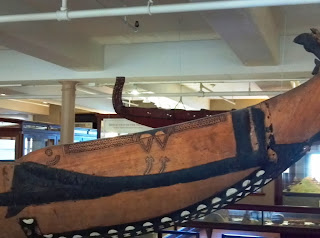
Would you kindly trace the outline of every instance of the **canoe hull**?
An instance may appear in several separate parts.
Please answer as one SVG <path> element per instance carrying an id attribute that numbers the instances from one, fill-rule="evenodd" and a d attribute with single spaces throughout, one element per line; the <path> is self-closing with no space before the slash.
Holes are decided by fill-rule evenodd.
<path id="1" fill-rule="evenodd" d="M 253 107 L 145 132 L 114 138 L 46 148 L 31 153 L 12 164 L 5 163 L 1 164 L 0 174 L 3 178 L 3 182 L 0 186 L 0 209 L 2 233 L 14 237 L 36 236 L 37 232 L 48 237 L 72 237 L 76 235 L 87 236 L 98 233 L 107 237 L 128 237 L 147 233 L 168 227 L 176 222 L 180 223 L 192 219 L 198 218 L 239 200 L 265 185 L 303 156 L 314 141 L 319 140 L 320 122 L 320 108 L 313 105 L 319 105 L 320 99 L 317 95 L 311 94 L 312 90 L 320 91 L 319 76 L 289 93 L 272 99 Z M 289 120 L 293 118 L 300 123 L 300 128 L 296 128 Z M 304 108 L 314 108 L 306 115 L 300 114 Z M 297 103 L 293 105 L 288 102 Z"/>

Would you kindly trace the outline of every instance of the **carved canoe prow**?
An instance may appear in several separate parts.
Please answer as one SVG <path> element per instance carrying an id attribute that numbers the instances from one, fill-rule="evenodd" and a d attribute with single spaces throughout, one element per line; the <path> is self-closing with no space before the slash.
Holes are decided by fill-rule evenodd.
<path id="1" fill-rule="evenodd" d="M 216 115 L 227 111 L 214 111 L 203 109 L 195 111 L 195 110 L 169 109 L 151 108 L 131 107 L 127 107 L 123 104 L 122 97 L 122 93 L 125 81 L 125 77 L 117 77 L 114 87 L 112 101 L 113 99 L 113 106 L 116 113 L 122 117 L 140 124 L 150 127 L 154 128 L 166 126 L 179 123 L 197 119 L 209 116 Z"/>
<path id="2" fill-rule="evenodd" d="M 202 217 L 239 200 L 247 196 L 271 181 L 307 153 L 313 143 L 320 140 L 320 75 L 316 75 L 307 82 L 288 92 L 251 107 L 138 133 L 106 139 L 48 147 L 33 152 L 14 162 L 1 162 L 0 167 L 0 214 L 1 238 L 13 237 L 17 238 L 30 237 L 87 237 L 98 236 L 114 238 L 135 236 L 163 229 L 175 224 Z"/>

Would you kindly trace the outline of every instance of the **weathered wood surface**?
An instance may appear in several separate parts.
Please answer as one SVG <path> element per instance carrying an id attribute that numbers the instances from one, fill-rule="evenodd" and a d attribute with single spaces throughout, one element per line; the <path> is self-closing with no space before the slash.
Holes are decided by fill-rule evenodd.
<path id="1" fill-rule="evenodd" d="M 116 113 L 122 117 L 140 124 L 150 127 L 154 128 L 161 127 L 184 122 L 201 118 L 213 115 L 217 115 L 221 113 L 228 112 L 226 111 L 214 111 L 203 109 L 196 111 L 191 110 L 173 109 L 148 108 L 136 107 L 127 107 L 123 104 L 122 97 L 122 93 L 125 81 L 125 77 L 117 77 L 114 88 L 112 98 L 113 102 L 113 106 Z"/>

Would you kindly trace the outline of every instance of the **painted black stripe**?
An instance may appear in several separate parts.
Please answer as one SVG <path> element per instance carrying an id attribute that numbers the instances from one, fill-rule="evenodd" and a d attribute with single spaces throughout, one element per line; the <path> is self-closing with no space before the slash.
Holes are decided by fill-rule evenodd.
<path id="1" fill-rule="evenodd" d="M 105 196 L 109 196 L 120 192 L 147 189 L 173 185 L 181 183 L 188 183 L 243 170 L 263 165 L 259 153 L 252 153 L 244 158 L 230 158 L 215 162 L 177 171 L 158 174 L 138 176 L 112 177 L 104 177 L 94 176 L 58 169 L 46 167 L 46 166 L 33 163 L 24 163 L 15 167 L 15 170 L 12 193 L 0 194 L 0 205 L 2 206 L 39 204 L 69 200 L 91 199 Z"/>
<path id="2" fill-rule="evenodd" d="M 241 157 L 245 156 L 252 153 L 252 148 L 250 136 L 250 120 L 249 109 L 245 108 L 247 109 L 237 110 L 231 112 L 232 116 L 233 127 L 235 136 L 236 143 L 236 147 L 237 155 Z"/>
<path id="3" fill-rule="evenodd" d="M 0 205 L 11 206 L 26 206 L 32 204 L 40 204 L 60 201 L 73 200 L 90 199 L 113 195 L 120 192 L 154 188 L 173 185 L 181 183 L 187 183 L 202 180 L 213 177 L 264 165 L 268 160 L 265 153 L 253 152 L 250 139 L 250 120 L 248 109 L 234 111 L 232 115 L 237 145 L 237 156 L 233 158 L 227 158 L 223 160 L 210 163 L 186 169 L 159 174 L 138 176 L 112 177 L 100 177 L 52 168 L 34 163 L 24 163 L 15 167 L 15 171 L 13 183 L 12 193 L 0 194 Z M 263 112 L 257 118 L 258 125 L 264 130 L 264 115 Z"/>

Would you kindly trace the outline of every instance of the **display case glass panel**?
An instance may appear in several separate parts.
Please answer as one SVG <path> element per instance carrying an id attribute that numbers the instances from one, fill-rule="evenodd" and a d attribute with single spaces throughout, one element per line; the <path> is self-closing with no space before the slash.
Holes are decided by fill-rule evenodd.
<path id="1" fill-rule="evenodd" d="M 247 235 L 243 235 L 227 234 L 222 234 L 222 238 L 264 238 L 261 236 L 257 236 Z"/>
<path id="2" fill-rule="evenodd" d="M 311 148 L 310 152 L 295 164 L 285 171 L 282 176 L 283 180 L 283 193 L 311 193 L 320 194 L 320 175 L 319 171 L 320 165 L 320 149 L 319 144 Z"/>
<path id="3" fill-rule="evenodd" d="M 277 226 L 299 227 L 303 227 L 318 228 L 320 231 L 320 214 L 297 213 L 283 212 L 264 212 L 264 225 Z"/>
<path id="4" fill-rule="evenodd" d="M 196 221 L 215 223 L 219 223 L 238 224 L 245 225 L 268 226 L 273 226 L 280 227 L 278 226 L 287 227 L 298 227 L 318 229 L 320 233 L 320 214 L 305 213 L 297 212 L 269 211 L 264 208 L 264 210 L 250 210 L 222 209 L 215 212 L 199 219 Z"/>
<path id="5" fill-rule="evenodd" d="M 263 219 L 262 213 L 261 211 L 247 210 L 222 209 L 221 209 L 198 220 L 201 221 L 219 223 L 228 223 L 241 224 L 245 224 L 262 225 L 263 222 L 262 217 Z"/>

